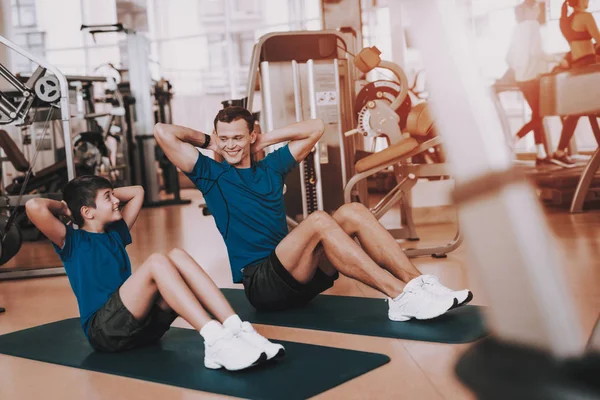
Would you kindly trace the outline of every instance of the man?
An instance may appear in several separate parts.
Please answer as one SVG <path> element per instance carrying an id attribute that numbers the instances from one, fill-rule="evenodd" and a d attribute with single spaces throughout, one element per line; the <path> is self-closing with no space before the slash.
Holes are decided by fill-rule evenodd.
<path id="1" fill-rule="evenodd" d="M 436 318 L 453 307 L 468 302 L 473 297 L 468 290 L 453 291 L 441 285 L 435 277 L 422 275 L 411 263 L 390 234 L 365 207 L 357 203 L 343 205 L 332 216 L 320 211 L 314 212 L 298 225 L 292 232 L 288 233 L 283 196 L 284 176 L 310 153 L 323 134 L 325 124 L 319 119 L 304 121 L 257 136 L 254 130 L 254 120 L 250 112 L 240 107 L 229 107 L 219 112 L 214 121 L 214 132 L 210 135 L 181 126 L 157 124 L 154 131 L 158 143 L 171 161 L 187 175 L 202 193 L 227 246 L 234 283 L 244 283 L 246 296 L 252 305 L 259 310 L 279 310 L 306 304 L 318 294 L 331 287 L 338 276 L 338 272 L 371 286 L 388 296 L 389 318 L 395 321 Z M 284 142 L 289 143 L 267 155 L 262 161 L 252 162 L 252 155 L 268 146 Z M 219 163 L 200 153 L 194 146 L 211 150 L 221 155 L 225 160 Z M 324 254 L 333 266 L 318 263 Z M 360 242 L 360 247 L 353 239 L 354 235 Z"/>

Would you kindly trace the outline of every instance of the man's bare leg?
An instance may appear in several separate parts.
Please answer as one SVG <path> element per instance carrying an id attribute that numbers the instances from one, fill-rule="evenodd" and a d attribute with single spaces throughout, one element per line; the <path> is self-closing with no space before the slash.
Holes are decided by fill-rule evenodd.
<path id="1" fill-rule="evenodd" d="M 375 263 L 386 269 L 397 278 L 403 282 L 407 282 L 421 275 L 422 275 L 411 262 L 391 234 L 386 230 L 366 207 L 359 203 L 352 203 L 341 206 L 332 216 L 348 235 L 352 236 L 357 235 L 362 247 Z"/>
<path id="2" fill-rule="evenodd" d="M 299 283 L 306 283 L 311 280 L 318 266 L 319 252 L 317 246 L 321 244 L 324 252 L 328 259 L 339 272 L 345 275 L 358 280 L 376 289 L 392 298 L 396 298 L 402 291 L 404 284 L 375 263 L 369 256 L 340 226 L 331 216 L 324 212 L 318 211 L 313 213 L 301 223 L 280 242 L 275 251 L 282 264 Z"/>

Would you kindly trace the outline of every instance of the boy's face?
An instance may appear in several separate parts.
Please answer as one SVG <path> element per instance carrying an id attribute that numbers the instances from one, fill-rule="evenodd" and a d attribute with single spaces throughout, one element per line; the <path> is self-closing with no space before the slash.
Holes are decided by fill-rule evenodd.
<path id="1" fill-rule="evenodd" d="M 244 119 L 239 119 L 230 123 L 219 121 L 217 123 L 218 146 L 222 155 L 230 165 L 242 167 L 250 167 L 250 148 L 256 137 L 256 132 L 249 132 L 247 124 Z"/>
<path id="2" fill-rule="evenodd" d="M 123 218 L 119 209 L 119 205 L 120 201 L 113 195 L 113 189 L 106 188 L 98 190 L 95 200 L 95 208 L 87 208 L 87 210 L 82 210 L 82 214 L 84 218 L 92 218 L 105 225 Z"/>

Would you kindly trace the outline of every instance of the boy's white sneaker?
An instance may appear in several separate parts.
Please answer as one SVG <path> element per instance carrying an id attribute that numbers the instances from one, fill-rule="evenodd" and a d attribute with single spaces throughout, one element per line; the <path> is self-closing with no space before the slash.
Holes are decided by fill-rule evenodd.
<path id="1" fill-rule="evenodd" d="M 234 335 L 227 329 L 223 329 L 223 334 L 212 343 L 205 342 L 205 351 L 204 364 L 206 368 L 213 369 L 225 368 L 230 371 L 235 371 L 244 369 L 258 364 L 266 360 L 267 356 L 261 350 L 238 337 Z"/>
<path id="2" fill-rule="evenodd" d="M 268 360 L 275 358 L 282 358 L 285 354 L 285 349 L 283 345 L 271 342 L 257 332 L 249 322 L 244 321 L 242 324 L 241 329 L 237 335 L 246 342 L 254 346 L 266 354 Z"/>

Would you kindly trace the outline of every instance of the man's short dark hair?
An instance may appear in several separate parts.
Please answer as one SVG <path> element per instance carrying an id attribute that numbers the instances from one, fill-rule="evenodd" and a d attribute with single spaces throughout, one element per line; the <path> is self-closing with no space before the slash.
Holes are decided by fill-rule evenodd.
<path id="1" fill-rule="evenodd" d="M 214 124 L 215 132 L 217 129 L 217 123 L 219 122 L 230 123 L 241 119 L 245 120 L 248 127 L 250 134 L 254 129 L 254 124 L 255 120 L 253 115 L 246 109 L 242 107 L 236 106 L 230 106 L 219 111 L 217 115 L 214 120 Z"/>
<path id="2" fill-rule="evenodd" d="M 84 220 L 81 214 L 81 208 L 84 206 L 95 208 L 96 206 L 95 201 L 98 191 L 104 189 L 113 189 L 113 185 L 106 179 L 102 177 L 90 175 L 78 177 L 67 183 L 63 189 L 63 198 L 71 212 L 74 222 L 79 226 L 83 226 Z"/>

